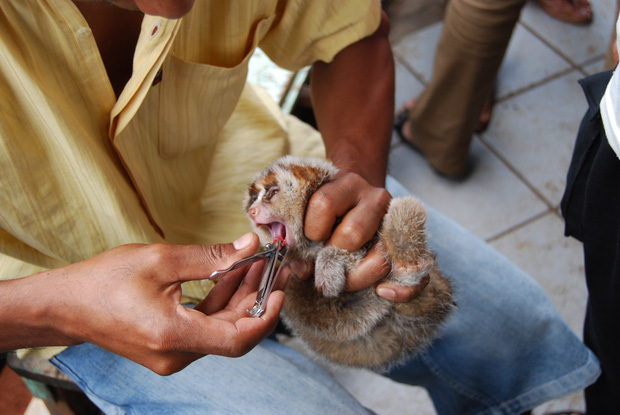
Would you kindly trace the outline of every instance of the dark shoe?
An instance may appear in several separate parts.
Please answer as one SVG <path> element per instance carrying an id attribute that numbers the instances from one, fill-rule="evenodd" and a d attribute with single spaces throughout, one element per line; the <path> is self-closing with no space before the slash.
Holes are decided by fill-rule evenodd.
<path id="1" fill-rule="evenodd" d="M 581 25 L 590 23 L 593 19 L 593 14 L 591 5 L 588 0 L 535 0 L 538 5 L 548 14 L 552 17 L 561 21 L 574 24 Z"/>
<path id="2" fill-rule="evenodd" d="M 414 143 L 405 138 L 403 131 L 403 127 L 409 117 L 409 109 L 404 108 L 396 114 L 393 127 L 398 136 L 402 141 L 404 143 L 412 149 L 426 158 L 426 156 L 422 150 Z M 429 160 L 429 164 L 436 174 L 448 180 L 456 182 L 461 182 L 468 178 L 473 169 L 471 167 L 468 162 L 465 171 L 454 174 L 456 173 L 447 173 L 436 167 Z"/>

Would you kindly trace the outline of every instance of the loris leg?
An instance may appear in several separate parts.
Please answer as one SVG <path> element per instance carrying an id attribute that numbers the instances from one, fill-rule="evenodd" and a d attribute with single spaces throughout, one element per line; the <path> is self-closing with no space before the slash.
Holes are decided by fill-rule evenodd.
<path id="1" fill-rule="evenodd" d="M 384 220 L 380 234 L 380 242 L 383 250 L 392 263 L 392 272 L 390 279 L 403 285 L 414 285 L 420 283 L 423 277 L 431 271 L 435 262 L 434 256 L 427 247 L 425 226 L 426 218 L 426 210 L 420 202 L 411 197 L 393 199 Z"/>
<path id="2" fill-rule="evenodd" d="M 435 259 L 431 254 L 419 257 L 415 262 L 401 262 L 397 260 L 393 260 L 392 265 L 392 272 L 389 278 L 391 280 L 401 284 L 410 286 L 419 284 L 431 271 L 435 264 Z"/>

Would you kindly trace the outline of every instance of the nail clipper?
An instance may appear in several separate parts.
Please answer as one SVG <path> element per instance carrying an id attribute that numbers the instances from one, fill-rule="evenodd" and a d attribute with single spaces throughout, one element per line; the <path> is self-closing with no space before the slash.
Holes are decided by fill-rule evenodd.
<path id="1" fill-rule="evenodd" d="M 218 280 L 229 271 L 248 265 L 260 260 L 267 259 L 263 269 L 263 273 L 256 300 L 252 308 L 247 310 L 251 317 L 259 317 L 265 311 L 267 300 L 279 275 L 280 269 L 283 267 L 288 247 L 281 239 L 272 243 L 266 244 L 263 251 L 254 255 L 240 260 L 236 262 L 227 269 L 213 272 L 208 279 L 214 281 Z"/>

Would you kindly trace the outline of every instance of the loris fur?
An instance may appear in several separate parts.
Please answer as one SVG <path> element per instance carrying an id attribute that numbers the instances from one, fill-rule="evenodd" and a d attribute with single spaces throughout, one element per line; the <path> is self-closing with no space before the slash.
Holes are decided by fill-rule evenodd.
<path id="1" fill-rule="evenodd" d="M 438 329 L 455 305 L 449 280 L 442 275 L 435 261 L 435 255 L 427 248 L 426 211 L 423 205 L 413 197 L 394 198 L 376 236 L 358 251 L 352 253 L 345 250 L 306 239 L 303 230 L 305 212 L 311 195 L 322 185 L 332 180 L 338 170 L 332 163 L 321 159 L 309 159 L 287 156 L 276 161 L 255 177 L 247 192 L 245 207 L 252 224 L 264 243 L 282 239 L 289 245 L 288 258 L 315 262 L 314 277 L 305 281 L 293 276 L 286 290 L 283 321 L 314 353 L 340 365 L 369 368 L 378 371 L 385 371 L 426 349 L 435 337 Z M 392 302 L 377 295 L 374 286 L 354 292 L 345 291 L 346 274 L 357 266 L 375 243 L 393 269 L 382 281 L 392 281 L 405 286 L 419 285 L 426 276 L 430 282 L 415 298 L 405 303 Z"/>

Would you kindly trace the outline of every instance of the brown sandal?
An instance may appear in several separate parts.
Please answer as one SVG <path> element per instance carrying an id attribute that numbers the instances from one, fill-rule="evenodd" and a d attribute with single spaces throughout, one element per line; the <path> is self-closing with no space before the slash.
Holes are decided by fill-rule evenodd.
<path id="1" fill-rule="evenodd" d="M 535 0 L 538 5 L 548 14 L 552 17 L 561 21 L 574 24 L 581 25 L 590 23 L 593 19 L 592 7 L 588 0 Z"/>
<path id="2" fill-rule="evenodd" d="M 397 135 L 401 140 L 401 141 L 413 150 L 426 158 L 426 157 L 422 150 L 415 144 L 407 139 L 404 134 L 403 128 L 409 117 L 409 109 L 405 106 L 398 111 L 394 120 L 393 128 Z M 464 171 L 455 173 L 447 173 L 438 169 L 429 162 L 429 164 L 435 173 L 441 177 L 453 182 L 462 182 L 470 176 L 474 168 L 468 163 Z"/>
<path id="3" fill-rule="evenodd" d="M 474 131 L 475 133 L 479 133 L 484 132 L 487 128 L 491 120 L 493 114 L 493 110 L 495 102 L 496 87 L 494 85 L 492 92 L 487 98 L 484 105 L 481 113 L 478 119 L 478 123 Z"/>

